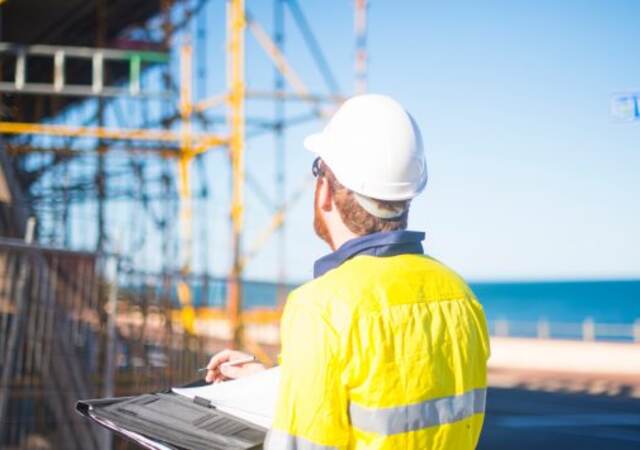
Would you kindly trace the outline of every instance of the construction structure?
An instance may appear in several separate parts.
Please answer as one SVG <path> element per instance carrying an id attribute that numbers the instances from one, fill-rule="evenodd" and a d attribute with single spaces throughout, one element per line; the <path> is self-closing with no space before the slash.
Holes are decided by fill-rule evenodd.
<path id="1" fill-rule="evenodd" d="M 73 399 L 152 390 L 189 381 L 208 354 L 224 346 L 245 347 L 269 363 L 277 348 L 277 321 L 281 303 L 290 288 L 286 273 L 286 214 L 310 183 L 310 176 L 289 184 L 286 175 L 286 130 L 291 126 L 325 118 L 345 97 L 298 0 L 273 0 L 269 6 L 273 22 L 270 33 L 242 0 L 112 0 L 72 1 L 0 0 L 0 205 L 1 209 L 0 272 L 0 447 L 5 448 L 120 448 L 126 447 L 70 414 Z M 356 92 L 366 90 L 366 0 L 356 0 L 353 5 L 336 1 L 337 12 L 354 15 Z M 285 53 L 286 24 L 293 23 L 323 83 L 310 89 Z M 272 135 L 272 150 L 265 160 L 273 162 L 272 189 L 268 189 L 246 168 L 246 141 Z M 278 274 L 272 283 L 246 281 L 245 267 L 274 236 Z M 209 265 L 213 221 L 216 216 L 230 223 L 225 255 L 214 255 L 220 261 L 228 260 L 228 276 L 212 276 Z M 271 89 L 251 89 L 245 81 L 255 62 L 246 54 L 249 35 L 273 67 L 266 78 Z M 270 211 L 263 229 L 245 239 L 246 189 Z M 211 166 L 226 160 L 230 194 L 212 189 Z M 224 52 L 219 61 L 211 54 L 224 38 Z M 226 208 L 212 211 L 212 195 Z M 244 309 L 244 298 L 264 308 Z M 260 103 L 255 112 L 247 107 L 253 102 Z"/>

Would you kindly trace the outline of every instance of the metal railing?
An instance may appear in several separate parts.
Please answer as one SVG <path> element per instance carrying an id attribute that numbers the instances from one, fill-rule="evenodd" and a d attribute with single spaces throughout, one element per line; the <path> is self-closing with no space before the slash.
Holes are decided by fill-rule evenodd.
<path id="1" fill-rule="evenodd" d="M 640 318 L 631 323 L 599 323 L 588 317 L 583 322 L 570 322 L 550 321 L 543 319 L 536 321 L 523 321 L 499 319 L 489 321 L 489 330 L 491 335 L 502 337 L 520 337 L 546 339 L 568 339 L 590 341 L 640 342 Z"/>
<path id="2" fill-rule="evenodd" d="M 169 91 L 149 91 L 142 86 L 141 77 L 144 64 L 167 64 L 170 55 L 161 52 L 82 47 L 40 45 L 24 46 L 0 41 L 0 60 L 13 58 L 14 78 L 10 81 L 0 81 L 0 89 L 4 92 L 13 92 L 50 95 L 57 94 L 72 96 L 96 96 L 111 97 L 122 96 L 168 98 L 176 95 Z M 128 77 L 124 86 L 105 86 L 105 66 L 108 62 L 126 64 L 128 71 Z M 49 82 L 30 82 L 28 60 L 37 58 L 48 60 L 52 69 Z M 68 67 L 70 62 L 77 65 L 85 62 L 90 64 L 90 84 L 70 84 L 66 77 L 70 71 Z M 35 67 L 34 70 L 42 70 L 42 67 Z"/>

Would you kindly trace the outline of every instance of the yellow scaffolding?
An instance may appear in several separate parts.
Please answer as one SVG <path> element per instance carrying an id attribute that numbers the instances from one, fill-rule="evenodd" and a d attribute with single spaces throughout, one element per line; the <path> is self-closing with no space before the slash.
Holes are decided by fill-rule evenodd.
<path id="1" fill-rule="evenodd" d="M 131 141 L 153 141 L 169 143 L 182 143 L 184 138 L 183 133 L 164 129 L 137 129 L 75 126 L 34 123 L 10 122 L 0 122 L 0 134 L 22 134 L 43 135 L 76 138 L 92 138 Z M 200 153 L 210 148 L 223 145 L 228 142 L 227 138 L 212 134 L 198 134 L 189 136 L 190 141 L 194 143 L 193 147 Z"/>
<path id="2" fill-rule="evenodd" d="M 119 141 L 156 143 L 156 155 L 176 160 L 178 177 L 177 186 L 180 202 L 180 246 L 181 252 L 180 271 L 183 279 L 177 284 L 177 293 L 182 309 L 180 316 L 183 327 L 190 334 L 195 333 L 195 312 L 192 302 L 192 294 L 186 280 L 191 268 L 193 250 L 193 213 L 191 179 L 191 170 L 194 158 L 211 148 L 228 147 L 232 181 L 230 213 L 232 262 L 228 281 L 226 315 L 230 325 L 233 347 L 247 346 L 260 356 L 265 353 L 243 335 L 242 323 L 247 314 L 242 312 L 242 273 L 248 262 L 262 248 L 269 238 L 284 222 L 288 205 L 281 205 L 247 252 L 243 254 L 242 235 L 244 218 L 245 140 L 245 101 L 248 95 L 260 98 L 294 99 L 310 104 L 314 116 L 325 117 L 329 114 L 328 104 L 340 103 L 344 99 L 337 91 L 325 96 L 311 93 L 277 44 L 245 9 L 245 0 L 228 0 L 226 13 L 227 29 L 226 55 L 227 85 L 225 92 L 194 102 L 192 91 L 192 47 L 187 34 L 180 49 L 180 85 L 178 106 L 180 126 L 177 130 L 138 128 L 132 129 L 15 122 L 0 122 L 0 133 L 42 135 L 76 138 L 92 138 Z M 247 92 L 245 84 L 245 32 L 248 29 L 294 92 Z M 227 134 L 193 132 L 194 116 L 226 104 Z M 357 69 L 360 91 L 365 88 L 366 55 L 363 48 L 366 25 L 367 0 L 356 0 L 356 33 L 358 37 Z M 13 150 L 16 154 L 43 150 L 20 147 Z M 163 0 L 163 8 L 167 16 L 171 1 Z M 293 197 L 298 198 L 302 190 L 311 183 L 307 180 Z M 178 147 L 176 152 L 161 147 L 169 144 Z M 165 21 L 163 26 L 168 33 L 170 25 Z M 102 146 L 103 151 L 110 151 L 110 147 Z M 155 151 L 142 147 L 139 151 Z"/>
<path id="3" fill-rule="evenodd" d="M 227 16 L 228 24 L 228 84 L 229 94 L 228 99 L 229 111 L 228 118 L 230 134 L 229 139 L 229 153 L 231 162 L 232 178 L 232 195 L 230 212 L 232 223 L 232 266 L 229 278 L 227 307 L 232 333 L 232 339 L 234 347 L 240 347 L 242 343 L 242 331 L 240 317 L 242 296 L 241 289 L 241 241 L 244 211 L 244 105 L 245 99 L 244 66 L 245 49 L 244 34 L 246 24 L 245 15 L 244 0 L 231 0 L 228 6 Z"/>
<path id="4" fill-rule="evenodd" d="M 180 201 L 180 225 L 182 258 L 180 272 L 184 278 L 190 273 L 191 269 L 193 242 L 193 214 L 190 169 L 194 155 L 191 117 L 193 109 L 192 104 L 192 47 L 188 44 L 181 46 L 180 57 L 180 94 L 179 109 L 181 120 L 181 131 L 180 154 L 178 161 L 178 190 Z M 182 309 L 182 324 L 185 331 L 190 334 L 195 334 L 195 315 L 190 288 L 183 278 L 178 281 L 177 288 L 177 293 Z"/>

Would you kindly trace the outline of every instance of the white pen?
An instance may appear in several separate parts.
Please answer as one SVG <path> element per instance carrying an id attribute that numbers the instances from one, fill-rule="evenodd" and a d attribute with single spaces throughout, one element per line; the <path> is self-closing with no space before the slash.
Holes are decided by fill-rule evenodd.
<path id="1" fill-rule="evenodd" d="M 225 362 L 220 365 L 220 367 L 225 366 L 225 367 L 229 367 L 233 366 L 240 365 L 252 362 L 256 360 L 255 356 L 250 356 L 252 357 L 248 357 L 230 361 Z M 210 370 L 208 367 L 205 367 L 197 369 L 197 372 L 202 372 Z"/>

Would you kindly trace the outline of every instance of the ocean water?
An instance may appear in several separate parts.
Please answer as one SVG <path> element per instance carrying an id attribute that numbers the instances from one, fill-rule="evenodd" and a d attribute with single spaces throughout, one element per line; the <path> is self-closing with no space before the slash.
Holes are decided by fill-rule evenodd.
<path id="1" fill-rule="evenodd" d="M 638 328 L 633 325 L 640 322 L 640 280 L 612 280 L 608 281 L 500 282 L 471 282 L 470 286 L 483 306 L 488 320 L 489 332 L 494 335 L 506 335 L 518 337 L 545 337 L 557 339 L 588 339 L 622 341 L 628 342 L 637 339 Z M 271 282 L 245 280 L 242 284 L 244 309 L 271 308 L 285 301 L 287 293 L 299 285 L 291 284 L 281 287 Z M 190 280 L 193 304 L 197 307 L 224 307 L 227 296 L 227 280 L 220 278 L 200 277 Z M 174 286 L 172 290 L 172 301 L 176 308 L 180 306 Z M 124 289 L 139 293 L 149 288 L 130 286 Z"/>
<path id="2" fill-rule="evenodd" d="M 542 319 L 553 322 L 564 322 L 577 323 L 591 317 L 595 323 L 610 323 L 629 324 L 640 319 L 640 279 L 620 281 L 571 281 L 537 282 L 470 283 L 472 289 L 482 304 L 489 320 L 530 321 L 537 321 Z"/>
<path id="3" fill-rule="evenodd" d="M 618 281 L 564 281 L 542 282 L 483 282 L 469 283 L 472 289 L 482 304 L 489 321 L 502 320 L 528 322 L 543 320 L 554 322 L 579 323 L 590 317 L 597 323 L 630 324 L 640 319 L 640 280 Z M 277 304 L 278 288 L 274 283 L 250 281 L 244 281 L 243 286 L 245 308 L 264 307 L 271 307 Z M 226 281 L 210 279 L 206 286 L 200 283 L 193 284 L 194 302 L 196 306 L 223 306 L 226 296 Z M 292 283 L 279 292 L 285 296 L 287 292 L 296 287 Z M 174 303 L 179 304 L 176 297 Z"/>

